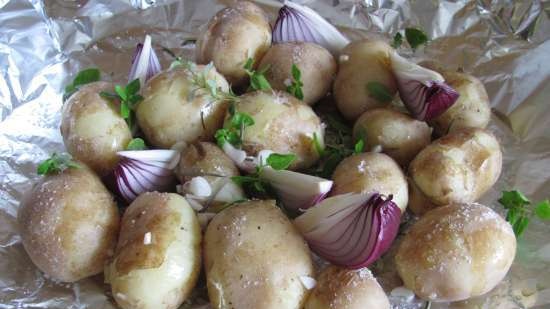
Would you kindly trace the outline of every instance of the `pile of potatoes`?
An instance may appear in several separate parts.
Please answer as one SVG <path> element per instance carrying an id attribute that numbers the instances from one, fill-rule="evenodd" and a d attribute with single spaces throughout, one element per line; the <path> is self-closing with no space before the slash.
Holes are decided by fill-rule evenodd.
<path id="1" fill-rule="evenodd" d="M 203 269 L 212 307 L 219 309 L 266 309 L 391 308 L 386 294 L 369 269 L 352 270 L 334 266 L 315 270 L 308 244 L 273 200 L 251 200 L 226 207 L 226 203 L 246 197 L 241 187 L 223 180 L 241 173 L 231 159 L 214 142 L 214 134 L 227 120 L 229 102 L 213 99 L 209 93 L 195 85 L 191 68 L 178 67 L 162 72 L 149 80 L 142 90 L 143 100 L 136 108 L 137 123 L 150 146 L 160 148 L 180 147 L 181 158 L 175 174 L 182 184 L 201 174 L 214 191 L 229 185 L 229 190 L 213 201 L 211 212 L 217 212 L 202 232 L 199 217 L 186 198 L 174 193 L 149 192 L 141 194 L 120 215 L 114 198 L 100 178 L 109 174 L 117 163 L 117 151 L 124 150 L 133 135 L 113 104 L 99 95 L 99 91 L 113 91 L 114 84 L 99 81 L 83 86 L 65 102 L 62 113 L 61 133 L 67 150 L 82 166 L 40 178 L 22 204 L 18 215 L 23 245 L 36 266 L 55 281 L 72 282 L 101 273 L 111 286 L 113 298 L 121 308 L 156 309 L 176 309 L 189 297 Z M 393 48 L 379 40 L 363 40 L 352 42 L 336 57 L 319 45 L 303 42 L 272 44 L 269 20 L 261 8 L 249 2 L 241 1 L 215 14 L 200 36 L 196 48 L 197 70 L 205 70 L 210 62 L 215 65 L 206 73 L 220 91 L 246 86 L 248 78 L 243 67 L 248 58 L 254 59 L 255 68 L 270 67 L 265 76 L 274 89 L 267 91 L 253 91 L 243 94 L 234 105 L 235 111 L 252 115 L 255 124 L 245 128 L 242 136 L 243 148 L 250 156 L 264 150 L 297 155 L 289 169 L 300 171 L 315 165 L 320 158 L 313 141 L 315 136 L 323 146 L 324 125 L 311 106 L 330 96 L 353 130 L 354 140 L 364 139 L 365 151 L 345 158 L 334 170 L 332 195 L 377 191 L 392 198 L 403 213 L 409 210 L 420 217 L 400 243 L 396 258 L 397 270 L 405 286 L 422 299 L 433 301 L 458 301 L 487 293 L 505 276 L 513 260 L 517 242 L 509 224 L 489 208 L 475 203 L 498 179 L 502 166 L 502 153 L 497 138 L 486 129 L 490 115 L 489 100 L 481 82 L 469 74 L 439 70 L 460 94 L 459 100 L 443 114 L 428 123 L 417 120 L 389 104 L 380 103 L 367 92 L 366 83 L 381 82 L 394 96 L 398 89 L 388 61 Z M 301 101 L 286 92 L 293 63 L 301 70 L 304 97 Z"/>

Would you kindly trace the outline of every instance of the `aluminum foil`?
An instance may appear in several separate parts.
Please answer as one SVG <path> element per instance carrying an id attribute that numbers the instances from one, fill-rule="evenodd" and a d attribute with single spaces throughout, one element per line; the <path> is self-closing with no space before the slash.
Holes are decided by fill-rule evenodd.
<path id="1" fill-rule="evenodd" d="M 188 57 L 192 57 L 193 46 L 187 43 L 216 11 L 224 7 L 226 1 L 202 0 L 130 0 L 0 0 L 0 167 L 0 308 L 116 308 L 100 275 L 74 284 L 59 284 L 45 278 L 32 264 L 21 245 L 15 222 L 19 202 L 36 178 L 35 165 L 54 151 L 62 151 L 63 145 L 59 130 L 62 88 L 73 74 L 85 67 L 96 66 L 102 70 L 106 79 L 123 81 L 127 74 L 134 45 L 150 33 L 163 64 L 167 65 L 170 57 L 160 51 L 162 46 Z M 498 182 L 480 201 L 504 213 L 496 202 L 501 190 L 517 187 L 535 201 L 550 196 L 550 1 L 528 0 L 478 0 L 474 1 L 400 0 L 302 0 L 340 27 L 351 39 L 375 35 L 390 38 L 395 32 L 408 26 L 421 27 L 432 39 L 428 46 L 412 55 L 418 60 L 435 59 L 450 68 L 460 68 L 475 75 L 484 82 L 490 96 L 493 113 L 490 129 L 499 137 L 504 150 L 504 170 Z M 550 225 L 533 221 L 520 241 L 516 260 L 507 278 L 490 294 L 468 302 L 453 304 L 433 304 L 431 308 L 550 308 Z M 395 274 L 391 252 L 373 267 L 387 292 L 401 284 Z M 208 308 L 202 281 L 184 308 Z M 426 305 L 419 301 L 401 303 L 396 297 L 390 297 L 395 308 L 421 308 Z M 278 2 L 262 0 L 261 4 L 275 19 Z"/>

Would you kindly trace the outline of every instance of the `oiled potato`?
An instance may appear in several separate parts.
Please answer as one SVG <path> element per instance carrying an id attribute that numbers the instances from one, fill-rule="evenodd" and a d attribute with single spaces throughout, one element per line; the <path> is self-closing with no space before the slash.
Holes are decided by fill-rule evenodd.
<path id="1" fill-rule="evenodd" d="M 334 58 L 330 52 L 324 48 L 316 44 L 304 42 L 290 42 L 275 44 L 270 48 L 262 59 L 259 66 L 260 69 L 269 66 L 269 68 L 265 75 L 270 84 L 274 89 L 286 91 L 287 87 L 293 79 L 292 70 L 292 65 L 295 64 L 301 72 L 302 89 L 304 97 L 303 100 L 306 104 L 311 105 L 326 95 L 330 88 L 337 68 Z"/>
<path id="2" fill-rule="evenodd" d="M 174 309 L 180 306 L 194 287 L 200 271 L 200 257 L 201 231 L 196 215 L 185 199 L 179 195 L 170 193 L 146 192 L 137 197 L 126 210 L 122 219 L 121 230 L 114 260 L 105 269 L 105 281 L 111 284 L 112 294 L 119 306 L 126 309 Z"/>
<path id="3" fill-rule="evenodd" d="M 329 309 L 333 308 L 344 309 L 390 309 L 390 303 L 384 291 L 374 277 L 369 269 L 365 268 L 357 270 L 351 270 L 342 268 L 335 266 L 329 266 L 321 272 L 316 285 L 306 303 L 305 309 Z"/>
<path id="4" fill-rule="evenodd" d="M 144 99 L 137 107 L 136 114 L 138 123 L 150 144 L 157 147 L 169 148 L 178 142 L 193 142 L 199 140 L 211 140 L 215 132 L 221 127 L 227 106 L 226 102 L 216 101 L 205 88 L 200 88 L 193 83 L 193 74 L 205 75 L 207 79 L 215 81 L 217 88 L 227 92 L 229 88 L 227 81 L 213 67 L 199 66 L 192 70 L 187 69 L 182 66 L 160 73 L 147 82 L 143 92 Z"/>
<path id="5" fill-rule="evenodd" d="M 356 193 L 362 193 L 375 191 L 388 196 L 393 194 L 393 200 L 404 213 L 408 203 L 408 186 L 404 175 L 398 164 L 386 154 L 369 152 L 353 155 L 341 161 L 334 171 L 332 178 L 334 182 L 331 195 L 336 195 L 353 192 Z"/>
<path id="6" fill-rule="evenodd" d="M 129 127 L 120 115 L 116 106 L 100 96 L 101 91 L 114 92 L 113 84 L 105 82 L 95 82 L 83 86 L 65 102 L 62 111 L 61 133 L 68 152 L 77 160 L 83 162 L 101 176 L 108 174 L 118 162 L 117 152 L 125 149 L 132 137 Z"/>
<path id="7" fill-rule="evenodd" d="M 297 230 L 276 205 L 274 201 L 256 200 L 235 205 L 217 214 L 208 226 L 205 234 L 204 253 L 208 293 L 212 306 L 217 309 L 248 308 L 277 309 L 297 309 L 302 308 L 309 291 L 301 284 L 300 276 L 313 276 L 313 267 L 308 247 Z"/>
<path id="8" fill-rule="evenodd" d="M 489 99 L 483 83 L 472 75 L 463 73 L 447 71 L 440 71 L 447 83 L 457 91 L 460 95 L 457 101 L 447 110 L 441 115 L 430 121 L 430 125 L 434 128 L 436 134 L 442 136 L 448 133 L 464 128 L 468 127 L 485 128 L 489 123 L 491 112 Z"/>
<path id="9" fill-rule="evenodd" d="M 386 108 L 377 108 L 366 111 L 356 122 L 353 129 L 353 134 L 355 139 L 363 138 L 366 150 L 371 150 L 381 146 L 381 151 L 385 153 L 391 157 L 402 166 L 407 166 L 412 159 L 426 146 L 431 142 L 431 130 L 425 122 L 419 121 L 403 113 Z"/>
<path id="10" fill-rule="evenodd" d="M 390 95 L 394 95 L 397 91 L 396 81 L 390 67 L 390 55 L 392 48 L 387 43 L 380 41 L 376 41 L 362 40 L 351 43 L 342 50 L 339 58 L 338 71 L 333 87 L 333 91 L 337 106 L 340 111 L 347 119 L 352 120 L 356 119 L 367 110 L 371 108 L 384 106 L 385 104 L 379 101 L 368 91 L 367 87 L 368 83 L 373 82 L 379 83 L 386 87 Z"/>
<path id="11" fill-rule="evenodd" d="M 286 92 L 278 91 L 257 91 L 243 95 L 235 106 L 237 111 L 247 113 L 254 119 L 255 124 L 244 129 L 243 148 L 249 155 L 255 155 L 262 150 L 271 150 L 277 153 L 285 154 L 292 153 L 298 156 L 289 168 L 293 170 L 306 168 L 311 166 L 320 158 L 313 143 L 313 137 L 315 133 L 322 146 L 324 133 L 320 119 L 310 107 Z"/>
<path id="12" fill-rule="evenodd" d="M 435 141 L 422 150 L 409 165 L 409 178 L 410 188 L 409 207 L 415 214 L 422 214 L 428 210 L 438 206 L 459 202 L 467 203 L 475 201 L 491 187 L 499 177 L 502 166 L 502 154 L 499 143 L 493 134 L 482 129 L 464 128 L 451 133 Z"/>
<path id="13" fill-rule="evenodd" d="M 181 151 L 180 162 L 175 172 L 182 185 L 194 177 L 202 176 L 209 184 L 214 194 L 216 192 L 213 202 L 214 207 L 209 210 L 215 209 L 216 204 L 223 204 L 246 198 L 241 187 L 229 179 L 231 177 L 240 175 L 239 171 L 233 162 L 217 145 L 207 142 L 200 142 L 189 145 Z"/>
<path id="14" fill-rule="evenodd" d="M 437 208 L 430 211 L 411 227 L 400 245 L 395 258 L 398 272 L 406 287 L 414 291 L 416 295 L 423 299 L 437 302 L 462 300 L 487 293 L 501 281 L 508 271 L 513 261 L 516 250 L 516 241 L 511 225 L 489 208 L 479 204 L 453 204 Z"/>
<path id="15" fill-rule="evenodd" d="M 262 9 L 250 2 L 246 1 L 237 1 L 231 6 L 223 9 L 216 14 L 209 22 L 203 33 L 199 36 L 196 46 L 196 57 L 197 63 L 204 64 L 212 62 L 222 75 L 234 86 L 239 86 L 243 84 L 247 81 L 247 75 L 244 69 L 244 66 L 248 58 L 252 58 L 256 65 L 271 45 L 271 29 L 268 19 Z"/>
<path id="16" fill-rule="evenodd" d="M 52 279 L 64 282 L 73 282 L 102 272 L 105 263 L 114 251 L 119 225 L 119 217 L 118 210 L 112 196 L 94 173 L 82 163 L 80 168 L 73 168 L 67 169 L 61 173 L 47 176 L 38 181 L 29 194 L 22 203 L 18 215 L 18 222 L 24 247 L 35 265 Z"/>

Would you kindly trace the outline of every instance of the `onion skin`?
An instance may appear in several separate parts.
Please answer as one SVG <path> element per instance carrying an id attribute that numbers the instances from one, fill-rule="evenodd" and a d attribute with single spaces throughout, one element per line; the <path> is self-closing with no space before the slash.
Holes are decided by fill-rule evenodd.
<path id="1" fill-rule="evenodd" d="M 311 208 L 294 221 L 296 225 L 308 243 L 312 251 L 335 265 L 341 266 L 352 269 L 357 269 L 369 266 L 389 249 L 399 230 L 401 211 L 399 207 L 391 201 L 391 197 L 385 197 L 377 193 L 368 194 L 348 194 L 329 198 Z"/>

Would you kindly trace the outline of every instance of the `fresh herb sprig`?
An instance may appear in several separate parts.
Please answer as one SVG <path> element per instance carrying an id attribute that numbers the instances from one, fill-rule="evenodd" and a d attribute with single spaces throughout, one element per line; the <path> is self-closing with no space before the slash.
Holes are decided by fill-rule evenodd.
<path id="1" fill-rule="evenodd" d="M 416 50 L 419 46 L 424 45 L 429 41 L 429 39 L 426 33 L 420 29 L 411 27 L 405 29 L 404 34 L 405 32 L 405 38 L 408 43 L 413 50 Z M 403 35 L 398 31 L 393 38 L 392 47 L 397 49 L 402 45 L 403 41 Z"/>
<path id="2" fill-rule="evenodd" d="M 128 144 L 126 147 L 126 150 L 144 150 L 148 149 L 146 145 L 144 140 L 141 138 L 133 138 Z"/>
<path id="3" fill-rule="evenodd" d="M 542 220 L 550 220 L 550 203 L 548 199 L 537 203 L 534 206 L 532 203 L 524 194 L 517 190 L 511 191 L 503 191 L 501 198 L 497 201 L 507 210 L 506 220 L 511 224 L 515 234 L 518 238 L 523 234 L 529 223 L 532 218 L 535 217 Z"/>
<path id="4" fill-rule="evenodd" d="M 242 187 L 251 194 L 257 196 L 269 196 L 274 197 L 275 195 L 268 182 L 262 179 L 261 175 L 264 168 L 268 166 L 276 170 L 286 170 L 296 159 L 296 155 L 292 154 L 285 154 L 271 153 L 266 159 L 265 165 L 260 162 L 260 164 L 256 169 L 254 173 L 244 176 L 235 176 L 231 177 L 231 180 Z"/>
<path id="5" fill-rule="evenodd" d="M 223 145 L 227 142 L 236 147 L 241 147 L 245 128 L 251 126 L 255 124 L 254 119 L 250 115 L 246 113 L 238 112 L 235 110 L 235 106 L 232 102 L 228 108 L 229 118 L 224 128 L 217 130 L 215 134 L 216 141 L 220 148 L 223 148 Z"/>
<path id="6" fill-rule="evenodd" d="M 45 160 L 38 165 L 37 170 L 37 174 L 42 175 L 47 175 L 59 173 L 69 168 L 79 168 L 81 167 L 77 162 L 73 161 L 71 156 L 67 153 L 63 153 L 59 154 L 54 152 L 51 157 Z"/>
<path id="7" fill-rule="evenodd" d="M 365 147 L 365 142 L 363 138 L 359 138 L 355 143 L 352 136 L 352 129 L 347 125 L 341 117 L 331 113 L 320 114 L 327 125 L 325 132 L 325 147 L 322 146 L 317 135 L 313 135 L 312 141 L 314 148 L 320 157 L 319 163 L 315 166 L 307 171 L 307 173 L 324 178 L 331 178 L 332 174 L 336 167 L 342 160 L 351 155 L 363 152 Z"/>
<path id="8" fill-rule="evenodd" d="M 68 84 L 65 89 L 63 96 L 63 101 L 66 101 L 72 94 L 78 90 L 80 86 L 90 83 L 95 82 L 100 80 L 100 73 L 99 69 L 95 68 L 88 68 L 78 72 L 72 83 Z"/>
<path id="9" fill-rule="evenodd" d="M 135 79 L 126 85 L 127 86 L 115 85 L 115 93 L 103 91 L 99 94 L 103 97 L 113 102 L 116 100 L 120 103 L 119 105 L 120 115 L 127 123 L 132 132 L 136 132 L 137 128 L 135 121 L 135 115 L 134 111 L 138 103 L 142 101 L 143 97 L 139 93 L 140 87 L 140 83 L 139 79 Z"/>
<path id="10" fill-rule="evenodd" d="M 292 80 L 290 81 L 290 85 L 287 86 L 286 91 L 291 94 L 295 97 L 300 100 L 303 100 L 304 96 L 302 88 L 303 87 L 303 83 L 301 80 L 301 72 L 298 67 L 294 64 L 292 64 L 291 71 L 292 76 Z"/>
<path id="11" fill-rule="evenodd" d="M 270 69 L 269 65 L 263 68 L 258 71 L 254 70 L 254 59 L 248 58 L 244 66 L 245 71 L 249 77 L 250 83 L 249 90 L 271 90 L 272 88 L 270 84 L 264 74 Z"/>

